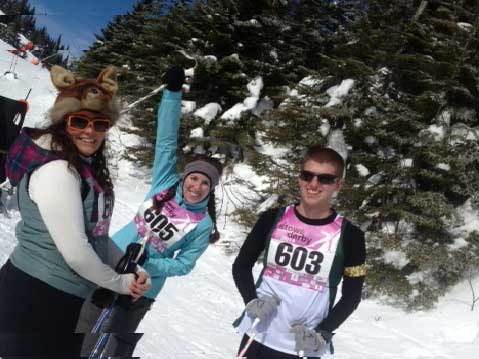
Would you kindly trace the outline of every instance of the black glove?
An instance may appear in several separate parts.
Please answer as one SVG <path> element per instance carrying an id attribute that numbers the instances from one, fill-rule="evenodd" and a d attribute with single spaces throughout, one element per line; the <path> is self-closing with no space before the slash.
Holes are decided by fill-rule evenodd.
<path id="1" fill-rule="evenodd" d="M 166 88 L 171 91 L 175 92 L 180 91 L 185 80 L 185 73 L 183 68 L 175 66 L 171 68 L 164 74 L 163 79 L 163 83 L 166 84 Z"/>

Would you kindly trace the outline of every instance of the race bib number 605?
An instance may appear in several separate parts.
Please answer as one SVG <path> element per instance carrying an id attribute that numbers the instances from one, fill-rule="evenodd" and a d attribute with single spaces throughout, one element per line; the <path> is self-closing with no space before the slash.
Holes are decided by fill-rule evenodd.
<path id="1" fill-rule="evenodd" d="M 173 223 L 169 222 L 168 218 L 164 214 L 156 212 L 154 209 L 150 208 L 144 212 L 144 220 L 149 227 L 152 232 L 156 234 L 161 240 L 166 241 L 170 240 L 174 235 L 175 233 L 179 231 Z"/>

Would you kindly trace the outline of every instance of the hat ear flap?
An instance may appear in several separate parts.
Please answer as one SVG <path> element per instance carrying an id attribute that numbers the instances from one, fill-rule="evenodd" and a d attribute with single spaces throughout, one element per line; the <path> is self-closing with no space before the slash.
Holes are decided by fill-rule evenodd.
<path id="1" fill-rule="evenodd" d="M 117 79 L 118 71 L 116 67 L 112 65 L 108 65 L 105 69 L 101 71 L 101 72 L 97 78 L 97 81 L 102 88 L 109 92 L 113 95 L 115 95 L 118 89 Z"/>
<path id="2" fill-rule="evenodd" d="M 60 90 L 64 89 L 75 84 L 76 82 L 75 75 L 74 77 L 73 73 L 62 67 L 57 65 L 54 65 L 51 69 L 50 74 L 52 82 L 57 89 Z"/>

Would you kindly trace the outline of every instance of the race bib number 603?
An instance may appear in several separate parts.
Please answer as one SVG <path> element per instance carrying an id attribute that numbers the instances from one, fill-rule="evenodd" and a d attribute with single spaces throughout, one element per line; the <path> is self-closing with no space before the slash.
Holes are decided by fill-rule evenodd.
<path id="1" fill-rule="evenodd" d="M 327 280 L 326 275 L 321 275 L 321 268 L 324 256 L 321 252 L 299 245 L 275 240 L 271 240 L 268 252 L 268 263 L 263 275 L 288 283 L 292 285 L 299 286 L 319 291 L 323 291 L 326 286 Z"/>
<path id="2" fill-rule="evenodd" d="M 305 248 L 300 246 L 296 246 L 290 243 L 284 242 L 276 245 L 276 252 L 274 258 L 275 264 L 284 267 L 288 267 L 297 272 L 304 272 L 311 275 L 315 275 L 319 273 L 321 268 L 321 263 L 324 257 L 322 253 L 317 251 L 309 251 Z"/>

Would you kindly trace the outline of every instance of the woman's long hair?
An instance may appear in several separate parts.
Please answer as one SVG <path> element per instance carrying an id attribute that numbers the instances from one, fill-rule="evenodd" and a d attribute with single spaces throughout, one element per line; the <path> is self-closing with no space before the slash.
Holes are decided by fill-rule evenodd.
<path id="1" fill-rule="evenodd" d="M 210 235 L 209 243 L 214 243 L 218 241 L 220 237 L 219 232 L 217 228 L 216 217 L 216 212 L 215 195 L 214 188 L 210 190 L 208 203 L 207 208 L 208 212 L 213 222 L 214 227 L 213 231 Z M 179 183 L 177 182 L 176 184 L 169 188 L 166 194 L 159 200 L 155 198 L 153 200 L 153 206 L 157 211 L 161 211 L 165 203 L 174 198 Z M 199 160 L 210 163 L 217 169 L 220 176 L 221 177 L 223 170 L 223 165 L 216 159 L 203 155 L 198 155 L 193 158 L 193 162 Z"/>
<path id="2" fill-rule="evenodd" d="M 62 121 L 61 123 L 53 124 L 44 129 L 33 129 L 31 136 L 33 139 L 37 139 L 42 136 L 48 134 L 52 136 L 52 140 L 51 144 L 53 152 L 61 153 L 63 158 L 68 162 L 69 166 L 76 169 L 78 173 L 81 173 L 84 163 L 77 148 L 66 131 L 66 123 Z M 107 163 L 105 153 L 105 140 L 103 142 L 97 151 L 91 156 L 92 160 L 91 165 L 93 169 L 93 175 L 104 191 L 109 192 L 113 192 L 113 185 Z"/>

